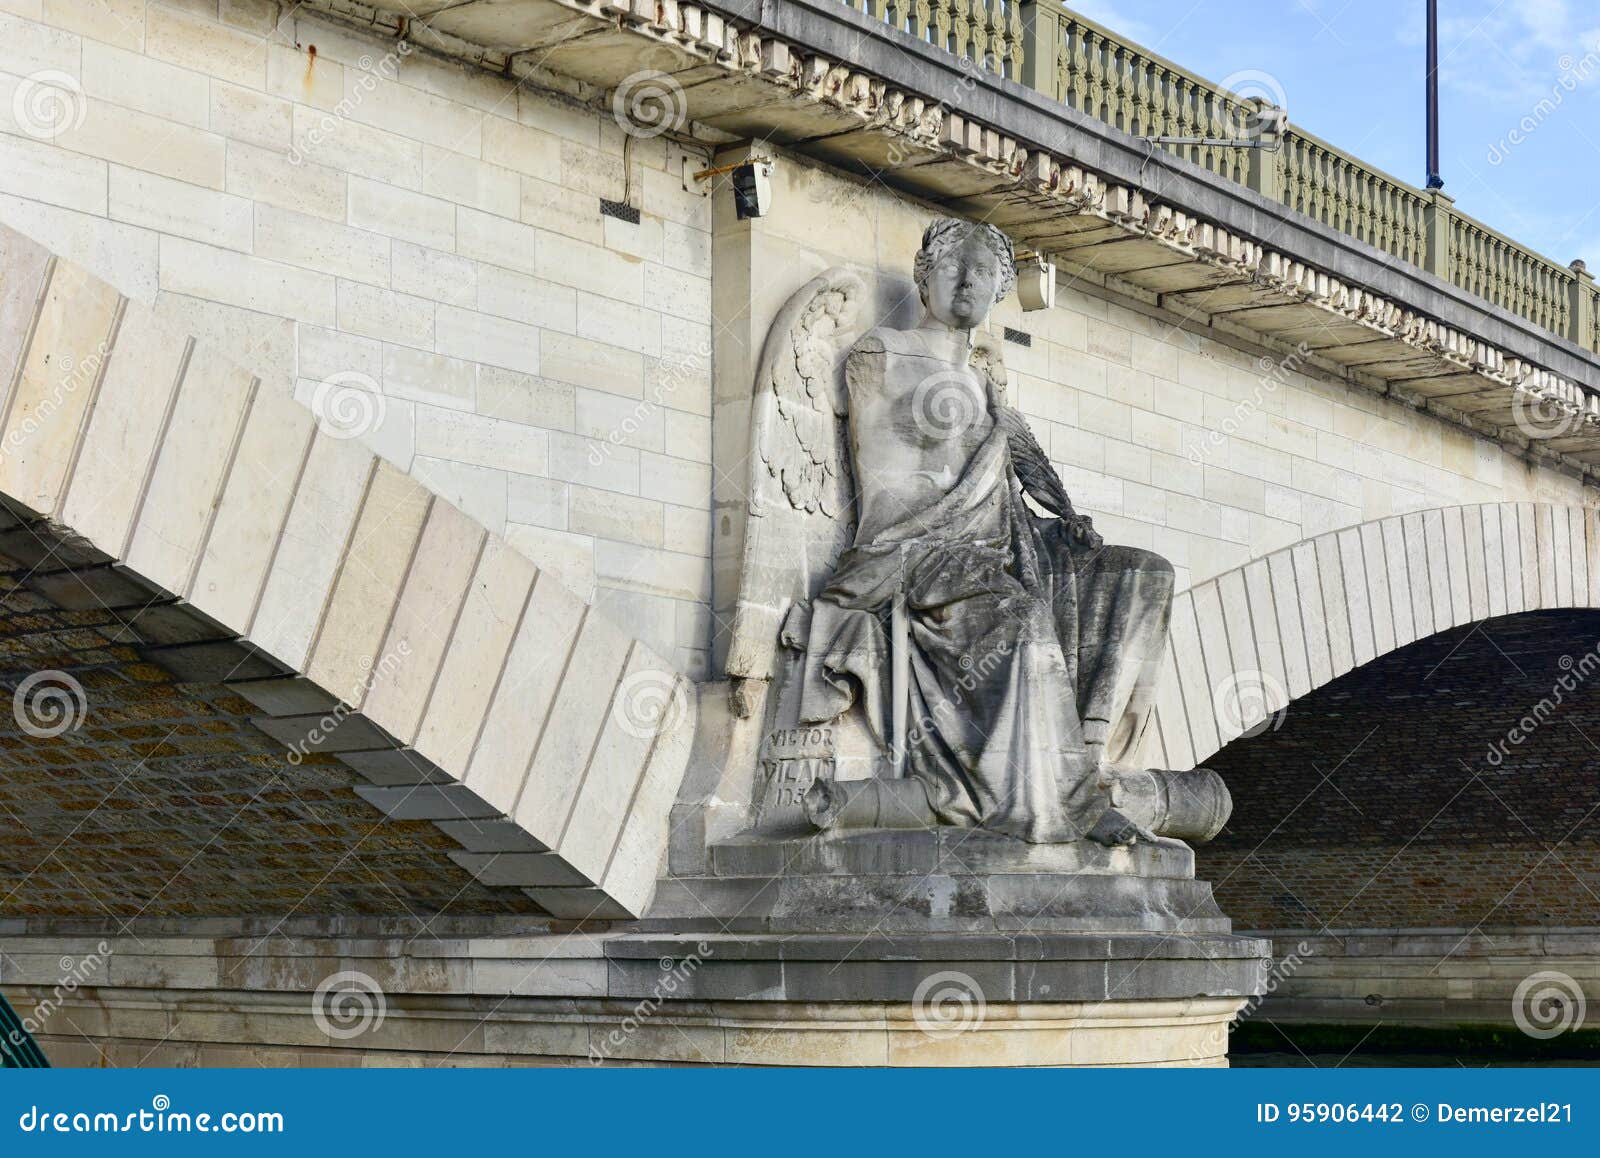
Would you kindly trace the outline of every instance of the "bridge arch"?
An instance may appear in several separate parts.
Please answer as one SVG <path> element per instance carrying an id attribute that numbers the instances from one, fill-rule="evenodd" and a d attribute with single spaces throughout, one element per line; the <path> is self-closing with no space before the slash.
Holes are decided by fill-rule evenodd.
<path id="1" fill-rule="evenodd" d="M 147 718 L 113 703 L 98 715 L 63 656 L 75 645 L 102 667 L 132 670 L 125 683 L 152 680 L 135 659 L 189 685 L 220 686 L 259 732 L 277 742 L 268 765 L 347 768 L 316 791 L 392 822 L 380 846 L 442 855 L 515 912 L 532 900 L 550 915 L 575 919 L 637 916 L 648 906 L 666 849 L 669 810 L 686 766 L 697 711 L 692 686 L 681 673 L 487 529 L 369 450 L 326 411 L 380 405 L 370 393 L 304 406 L 286 382 L 259 378 L 221 352 L 165 327 L 152 310 L 17 233 L 0 227 L 0 573 L 6 616 L 33 612 L 34 655 L 12 648 L 0 670 L 5 690 L 26 669 L 14 699 L 22 757 L 69 762 L 48 705 L 72 705 L 69 722 L 107 744 L 124 737 L 111 727 Z M 209 767 L 245 759 L 179 719 L 161 746 Z M 23 704 L 41 674 L 59 684 L 31 731 Z M 207 904 L 224 903 L 225 873 L 205 882 Z M 54 633 L 39 625 L 57 611 L 74 618 Z M 90 773 L 111 766 L 83 741 Z M 358 844 L 377 831 L 370 823 L 349 828 Z M 411 822 L 431 822 L 444 836 L 435 839 Z"/>
<path id="2" fill-rule="evenodd" d="M 1375 659 L 1431 635 L 1478 620 L 1544 609 L 1600 607 L 1600 514 L 1589 508 L 1531 502 L 1505 502 L 1434 508 L 1376 520 L 1311 537 L 1196 585 L 1177 595 L 1155 710 L 1146 737 L 1145 758 L 1176 770 L 1200 765 L 1231 741 L 1255 731 L 1290 702 Z"/>

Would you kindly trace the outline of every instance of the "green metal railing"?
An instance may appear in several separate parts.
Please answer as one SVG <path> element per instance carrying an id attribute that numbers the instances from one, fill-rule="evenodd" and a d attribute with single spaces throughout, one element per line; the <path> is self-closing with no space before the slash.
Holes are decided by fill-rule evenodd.
<path id="1" fill-rule="evenodd" d="M 1022 7 L 1013 0 L 843 0 L 849 6 L 885 21 L 890 25 L 973 62 L 986 70 L 1005 77 L 1020 78 L 1025 52 Z"/>
<path id="2" fill-rule="evenodd" d="M 1592 351 L 1600 351 L 1600 292 L 1580 262 L 1569 267 L 1542 256 L 1454 208 L 1453 199 L 1439 190 L 1423 190 L 1371 166 L 1290 123 L 1277 150 L 1220 145 L 1169 144 L 1161 147 L 1456 285 Z M 1141 137 L 1229 138 L 1243 136 L 1260 104 L 1205 79 L 1048 0 L 844 0 L 849 5 L 969 60 L 983 70 L 1016 79 L 1072 107 Z"/>
<path id="3" fill-rule="evenodd" d="M 4 995 L 0 993 L 0 1068 L 49 1068 L 49 1062 L 34 1040 L 22 1019 L 7 1002 Z"/>

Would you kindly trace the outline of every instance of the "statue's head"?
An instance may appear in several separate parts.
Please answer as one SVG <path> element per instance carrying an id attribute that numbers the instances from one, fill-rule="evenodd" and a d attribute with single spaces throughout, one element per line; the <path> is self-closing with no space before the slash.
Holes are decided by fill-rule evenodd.
<path id="1" fill-rule="evenodd" d="M 922 245 L 914 262 L 914 276 L 925 308 L 933 318 L 955 329 L 972 329 L 983 322 L 991 308 L 1014 286 L 1016 274 L 1012 244 L 1005 234 L 991 225 L 944 218 L 933 221 L 923 234 Z"/>

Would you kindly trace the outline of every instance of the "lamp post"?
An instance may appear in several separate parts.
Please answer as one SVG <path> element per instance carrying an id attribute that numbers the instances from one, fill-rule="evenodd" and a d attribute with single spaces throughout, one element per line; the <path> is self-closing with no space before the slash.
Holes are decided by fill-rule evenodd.
<path id="1" fill-rule="evenodd" d="M 1440 175 L 1439 146 L 1438 63 L 1438 23 L 1437 0 L 1427 0 L 1426 97 L 1427 141 L 1427 189 L 1441 189 L 1444 181 Z"/>

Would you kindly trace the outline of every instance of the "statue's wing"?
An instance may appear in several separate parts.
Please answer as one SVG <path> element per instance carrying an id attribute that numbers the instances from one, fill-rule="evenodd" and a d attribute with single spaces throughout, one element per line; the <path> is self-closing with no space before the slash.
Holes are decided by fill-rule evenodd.
<path id="1" fill-rule="evenodd" d="M 1025 492 L 1049 513 L 1061 518 L 1072 517 L 1074 510 L 1065 487 L 1023 415 L 1009 404 L 1002 345 L 984 336 L 975 345 L 970 358 L 971 365 L 986 383 L 992 415 L 1006 434 L 1013 466 Z"/>
<path id="2" fill-rule="evenodd" d="M 837 266 L 810 280 L 780 309 L 764 345 L 753 391 L 748 509 L 739 590 L 727 664 L 729 677 L 764 680 L 774 675 L 779 629 L 792 604 L 814 596 L 853 537 L 856 520 L 846 425 L 847 399 L 843 379 L 843 357 L 858 335 L 867 289 L 857 275 Z"/>
<path id="3" fill-rule="evenodd" d="M 1006 433 L 1013 466 L 1025 492 L 1049 513 L 1061 518 L 1071 518 L 1075 512 L 1066 488 L 1022 414 L 1005 405 L 995 408 L 995 417 Z"/>

